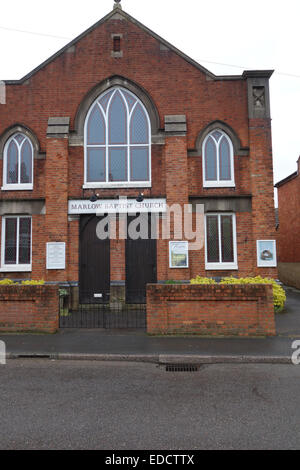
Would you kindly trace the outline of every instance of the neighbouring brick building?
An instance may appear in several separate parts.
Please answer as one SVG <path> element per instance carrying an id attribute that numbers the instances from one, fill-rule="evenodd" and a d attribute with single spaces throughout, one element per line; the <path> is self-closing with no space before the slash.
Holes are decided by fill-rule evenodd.
<path id="1" fill-rule="evenodd" d="M 117 3 L 108 15 L 22 79 L 6 81 L 6 104 L 0 104 L 0 164 L 3 177 L 0 191 L 1 245 L 1 263 L 0 276 L 16 279 L 37 279 L 79 286 L 81 298 L 126 297 L 127 302 L 144 301 L 146 283 L 173 279 L 187 280 L 198 274 L 210 277 L 259 275 L 277 277 L 276 258 L 274 247 L 275 231 L 269 81 L 272 70 L 247 71 L 237 76 L 216 76 L 131 17 Z M 166 204 L 188 204 L 192 204 L 195 213 L 197 204 L 204 204 L 205 236 L 204 248 L 186 253 L 186 241 L 184 236 L 178 245 L 169 243 L 176 237 L 171 226 L 170 239 L 144 240 L 126 240 L 119 234 L 118 239 L 100 240 L 96 237 L 96 226 L 101 218 L 95 216 L 96 212 L 117 213 L 117 226 L 126 231 L 123 212 L 131 214 L 133 206 L 137 212 L 155 211 L 160 225 Z M 126 196 L 128 200 L 121 211 L 118 199 Z"/>
<path id="2" fill-rule="evenodd" d="M 281 281 L 288 285 L 300 288 L 300 156 L 297 163 L 297 171 L 279 182 L 275 186 L 278 190 L 278 215 L 279 221 L 277 234 L 278 244 L 278 265 L 279 277 Z"/>

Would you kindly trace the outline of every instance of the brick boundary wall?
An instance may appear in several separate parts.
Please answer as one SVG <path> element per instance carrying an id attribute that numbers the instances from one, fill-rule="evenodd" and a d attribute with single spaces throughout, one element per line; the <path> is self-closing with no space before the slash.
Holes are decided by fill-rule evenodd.
<path id="1" fill-rule="evenodd" d="M 249 336 L 272 336 L 276 334 L 272 286 L 263 284 L 253 285 L 168 285 L 148 284 L 147 289 L 147 334 L 191 334 L 221 336 L 226 335 Z"/>
<path id="2" fill-rule="evenodd" d="M 296 263 L 288 262 L 289 263 L 279 262 L 278 265 L 278 273 L 280 281 L 284 284 L 291 287 L 296 287 L 294 288 L 300 289 L 300 262 Z"/>
<path id="3" fill-rule="evenodd" d="M 33 286 L 10 285 L 8 286 L 0 286 L 0 331 L 4 332 L 34 331 L 38 332 L 53 333 L 57 331 L 59 327 L 59 297 L 58 286 L 53 285 Z"/>

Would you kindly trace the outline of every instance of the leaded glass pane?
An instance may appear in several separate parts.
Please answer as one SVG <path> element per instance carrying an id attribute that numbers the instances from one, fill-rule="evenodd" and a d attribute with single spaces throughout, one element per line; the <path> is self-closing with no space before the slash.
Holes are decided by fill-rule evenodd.
<path id="1" fill-rule="evenodd" d="M 149 151 L 148 147 L 131 147 L 131 181 L 149 181 L 149 158 L 148 160 Z"/>
<path id="2" fill-rule="evenodd" d="M 96 104 L 93 109 L 89 117 L 87 131 L 87 144 L 100 144 L 105 145 L 105 125 L 103 116 L 101 111 L 98 105 Z"/>
<path id="3" fill-rule="evenodd" d="M 130 124 L 130 135 L 131 143 L 138 144 L 144 144 L 148 142 L 148 125 L 146 116 L 144 110 L 140 104 L 137 104 L 133 112 Z"/>
<path id="4" fill-rule="evenodd" d="M 113 97 L 110 105 L 109 112 L 109 144 L 127 144 L 127 112 L 125 104 L 121 95 L 118 90 Z"/>
<path id="5" fill-rule="evenodd" d="M 99 101 L 105 113 L 106 113 L 107 108 L 109 100 L 113 93 L 113 90 L 112 90 L 106 94 L 101 98 L 100 99 Z"/>
<path id="6" fill-rule="evenodd" d="M 233 233 L 232 220 L 232 216 L 221 216 L 221 233 L 222 255 L 222 262 L 234 262 L 233 241 Z"/>
<path id="7" fill-rule="evenodd" d="M 32 182 L 32 149 L 30 144 L 28 140 L 26 140 L 23 144 L 21 150 L 21 179 L 20 183 L 27 184 Z"/>
<path id="8" fill-rule="evenodd" d="M 216 145 L 212 138 L 210 137 L 209 137 L 205 145 L 205 179 L 208 181 L 213 181 L 217 180 L 217 164 L 216 149 Z"/>
<path id="9" fill-rule="evenodd" d="M 110 148 L 109 153 L 109 181 L 127 181 L 127 148 Z"/>
<path id="10" fill-rule="evenodd" d="M 220 177 L 220 180 L 231 180 L 231 170 L 230 153 L 230 149 L 229 144 L 226 138 L 224 136 L 220 142 L 219 153 Z"/>
<path id="11" fill-rule="evenodd" d="M 16 256 L 17 250 L 16 252 L 17 240 L 17 218 L 6 218 L 5 221 L 5 264 L 16 264 L 17 260 Z"/>
<path id="12" fill-rule="evenodd" d="M 210 262 L 217 262 L 217 264 L 220 260 L 219 251 L 219 239 L 218 220 L 218 216 L 207 216 L 207 261 Z"/>
<path id="13" fill-rule="evenodd" d="M 122 91 L 122 92 L 126 100 L 129 110 L 130 113 L 132 109 L 137 100 L 136 98 L 135 98 L 130 94 L 123 90 Z"/>
<path id="14" fill-rule="evenodd" d="M 18 182 L 18 149 L 16 143 L 12 140 L 9 145 L 7 151 L 7 183 L 10 184 L 17 184 Z"/>
<path id="15" fill-rule="evenodd" d="M 106 177 L 105 164 L 105 154 L 106 152 L 104 148 L 87 148 L 87 182 L 101 182 L 105 181 Z"/>
<path id="16" fill-rule="evenodd" d="M 218 142 L 220 138 L 222 135 L 222 133 L 218 131 L 214 131 L 212 134 L 216 141 Z"/>
<path id="17" fill-rule="evenodd" d="M 31 260 L 31 218 L 27 217 L 21 217 L 19 220 L 19 264 L 30 264 Z"/>
<path id="18" fill-rule="evenodd" d="M 25 137 L 25 136 L 21 134 L 18 134 L 14 137 L 15 139 L 18 143 L 19 144 L 21 144 L 23 141 Z"/>

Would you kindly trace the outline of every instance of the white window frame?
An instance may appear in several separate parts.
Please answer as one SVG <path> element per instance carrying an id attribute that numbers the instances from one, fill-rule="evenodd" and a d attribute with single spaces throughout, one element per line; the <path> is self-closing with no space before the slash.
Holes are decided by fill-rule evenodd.
<path id="1" fill-rule="evenodd" d="M 236 224 L 236 217 L 235 213 L 229 212 L 218 212 L 210 213 L 210 212 L 205 214 L 205 270 L 238 270 L 237 253 L 237 245 Z M 225 262 L 219 261 L 218 263 L 214 262 L 208 262 L 207 239 L 207 216 L 218 216 L 218 223 L 219 245 L 219 255 L 221 260 L 222 251 L 221 232 L 220 228 L 221 226 L 221 216 L 232 216 L 233 243 L 233 248 L 234 262 Z"/>
<path id="2" fill-rule="evenodd" d="M 138 97 L 128 90 L 120 86 L 116 86 L 102 94 L 97 98 L 90 108 L 85 120 L 84 133 L 84 180 L 83 189 L 110 188 L 140 188 L 151 187 L 152 176 L 151 173 L 151 125 L 148 113 L 144 105 Z M 127 113 L 127 128 L 128 142 L 125 144 L 109 144 L 108 128 L 108 113 L 111 102 L 117 90 L 119 90 L 123 98 Z M 130 181 L 131 168 L 130 165 L 130 147 L 148 147 L 149 152 L 148 165 L 149 180 L 145 181 Z M 88 148 L 105 148 L 106 180 L 105 182 L 87 182 L 87 168 Z M 149 140 L 148 144 L 130 144 L 130 121 L 135 108 L 138 103 L 140 104 L 145 112 L 148 126 L 148 132 Z M 109 148 L 118 148 L 122 147 L 127 149 L 127 181 L 117 182 L 109 181 Z M 94 144 L 87 144 L 87 128 L 90 115 L 94 108 L 97 104 L 102 114 L 105 125 L 106 138 L 105 145 Z M 98 102 L 102 96 L 112 90 L 114 91 L 111 96 L 107 105 L 106 114 Z M 126 99 L 123 94 L 122 90 L 131 95 L 137 100 L 130 112 L 128 106 Z"/>
<path id="3" fill-rule="evenodd" d="M 203 187 L 209 188 L 210 187 L 235 187 L 234 161 L 234 151 L 232 142 L 228 135 L 224 131 L 220 129 L 215 129 L 209 133 L 205 138 L 202 145 L 202 159 Z M 217 175 L 217 179 L 212 181 L 210 180 L 206 180 L 205 150 L 206 142 L 210 137 L 213 139 L 216 145 Z M 220 157 L 219 152 L 220 142 L 224 135 L 229 145 L 230 152 L 230 156 L 231 180 L 225 181 L 220 179 Z M 218 141 L 214 138 L 213 133 L 217 131 L 220 132 L 222 135 Z"/>
<path id="4" fill-rule="evenodd" d="M 169 268 L 174 269 L 185 269 L 189 268 L 189 245 L 188 241 L 169 241 Z M 173 266 L 172 263 L 172 246 L 176 245 L 177 244 L 184 244 L 186 247 L 186 253 L 187 259 L 186 257 L 187 264 L 184 266 Z"/>
<path id="5" fill-rule="evenodd" d="M 5 145 L 4 151 L 3 170 L 3 186 L 0 188 L 3 190 L 15 191 L 28 190 L 33 190 L 34 166 L 34 151 L 32 143 L 30 138 L 21 132 L 17 132 L 9 138 Z M 7 183 L 7 168 L 8 156 L 7 154 L 9 145 L 13 139 L 18 149 L 18 182 L 21 178 L 21 167 L 20 163 L 21 155 L 21 149 L 27 139 L 31 147 L 31 152 L 32 157 L 31 164 L 31 173 L 32 171 L 31 177 L 32 183 Z M 15 138 L 17 135 L 21 135 L 25 138 L 20 145 Z"/>
<path id="6" fill-rule="evenodd" d="M 32 216 L 25 214 L 23 215 L 17 215 L 3 216 L 2 219 L 1 242 L 1 265 L 0 272 L 32 272 Z M 30 218 L 31 220 L 30 246 L 30 264 L 5 264 L 5 235 L 6 225 L 5 221 L 9 218 L 15 218 L 18 220 L 17 225 L 17 256 L 16 258 L 18 262 L 19 256 L 19 232 L 20 218 Z"/>

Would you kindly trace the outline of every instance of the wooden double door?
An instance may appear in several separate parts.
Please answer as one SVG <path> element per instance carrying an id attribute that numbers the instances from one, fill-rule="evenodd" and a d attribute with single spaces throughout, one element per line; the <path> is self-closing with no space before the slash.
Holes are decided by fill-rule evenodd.
<path id="1" fill-rule="evenodd" d="M 80 223 L 80 266 L 79 271 L 80 299 L 80 303 L 108 303 L 110 294 L 110 242 L 109 238 L 102 240 L 97 237 L 97 225 L 100 219 L 98 216 L 81 216 Z M 125 266 L 126 277 L 125 281 L 126 303 L 130 303 L 134 304 L 146 302 L 146 283 L 157 283 L 157 251 L 156 240 L 149 237 L 145 239 L 140 238 L 136 239 L 131 239 L 128 235 L 125 244 Z M 134 218 L 128 217 L 128 226 Z M 149 234 L 151 233 L 150 226 L 150 216 L 149 219 Z"/>

